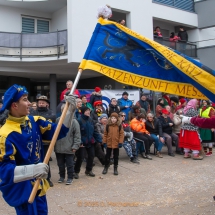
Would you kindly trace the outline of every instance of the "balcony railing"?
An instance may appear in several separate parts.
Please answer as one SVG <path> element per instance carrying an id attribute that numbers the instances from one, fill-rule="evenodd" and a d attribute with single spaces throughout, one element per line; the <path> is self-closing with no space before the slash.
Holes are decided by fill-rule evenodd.
<path id="1" fill-rule="evenodd" d="M 60 55 L 63 55 L 67 53 L 67 52 L 67 30 L 63 30 L 61 31 L 46 33 L 39 33 L 35 34 L 31 33 L 18 33 L 0 32 L 0 56 L 4 56 L 19 57 L 21 60 L 23 57 L 46 56 L 57 56 L 59 59 Z"/>
<path id="2" fill-rule="evenodd" d="M 195 58 L 197 57 L 197 46 L 195 44 L 187 42 L 183 42 L 177 41 L 179 42 L 173 42 L 168 39 L 170 38 L 155 37 L 154 35 L 154 41 L 178 51 L 188 56 Z"/>
<path id="3" fill-rule="evenodd" d="M 192 0 L 153 0 L 154 3 L 159 3 L 167 6 L 174 7 L 179 9 L 188 11 L 193 12 L 194 12 L 194 1 Z"/>

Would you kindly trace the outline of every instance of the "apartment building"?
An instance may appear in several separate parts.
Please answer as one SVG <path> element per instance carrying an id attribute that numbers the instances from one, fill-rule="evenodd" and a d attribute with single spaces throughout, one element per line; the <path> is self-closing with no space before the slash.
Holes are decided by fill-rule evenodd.
<path id="1" fill-rule="evenodd" d="M 54 110 L 60 93 L 65 87 L 65 82 L 69 79 L 74 80 L 80 63 L 87 47 L 93 31 L 97 22 L 96 15 L 98 7 L 105 4 L 111 5 L 113 12 L 113 20 L 125 19 L 127 27 L 147 37 L 155 40 L 167 46 L 178 48 L 178 43 L 173 44 L 169 42 L 169 36 L 171 32 L 177 32 L 182 24 L 189 34 L 189 41 L 186 47 L 186 54 L 201 61 L 208 66 L 215 69 L 215 63 L 212 59 L 214 36 L 215 34 L 214 29 L 215 23 L 214 19 L 207 17 L 208 12 L 213 16 L 212 9 L 215 3 L 214 0 L 199 1 L 195 2 L 192 0 L 123 0 L 116 1 L 114 0 L 94 0 L 92 1 L 79 0 L 0 0 L 0 94 L 4 93 L 5 89 L 12 84 L 16 83 L 24 85 L 29 89 L 32 102 L 38 92 L 47 95 L 51 92 L 51 103 Z M 78 88 L 83 89 L 92 88 L 97 85 L 104 88 L 104 85 L 111 85 L 113 89 L 122 88 L 121 84 L 102 76 L 94 71 L 84 71 L 81 78 Z M 163 39 L 159 40 L 153 36 L 153 31 L 156 26 L 160 27 L 163 34 Z"/>

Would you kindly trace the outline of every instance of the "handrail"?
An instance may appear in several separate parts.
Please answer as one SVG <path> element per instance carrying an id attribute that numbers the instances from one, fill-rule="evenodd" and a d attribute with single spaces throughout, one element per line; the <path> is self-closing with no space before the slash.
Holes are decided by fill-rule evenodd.
<path id="1" fill-rule="evenodd" d="M 58 44 L 60 45 L 46 46 L 32 47 L 21 47 L 24 48 L 45 48 L 56 47 L 65 45 L 63 44 Z M 21 48 L 19 47 L 15 47 L 9 46 L 11 47 L 5 46 L 0 46 L 0 48 Z"/>
<path id="2" fill-rule="evenodd" d="M 166 46 L 171 48 L 172 49 L 176 50 L 188 56 L 196 58 L 197 56 L 197 45 L 189 42 L 183 41 L 170 41 L 170 38 L 166 38 L 154 36 L 154 40 L 159 43 Z"/>
<path id="3" fill-rule="evenodd" d="M 27 48 L 31 49 L 46 48 L 50 48 L 57 47 L 57 54 L 56 54 L 58 58 L 63 54 L 67 52 L 67 43 L 68 45 L 67 36 L 67 30 L 56 30 L 58 31 L 43 33 L 26 33 L 4 32 L 0 32 L 0 47 L 3 48 L 14 48 L 19 49 L 20 61 L 22 58 L 22 49 L 27 49 Z M 11 50 L 7 51 L 7 54 L 12 55 L 10 51 Z M 62 52 L 61 47 L 64 46 L 63 49 L 63 53 Z"/>

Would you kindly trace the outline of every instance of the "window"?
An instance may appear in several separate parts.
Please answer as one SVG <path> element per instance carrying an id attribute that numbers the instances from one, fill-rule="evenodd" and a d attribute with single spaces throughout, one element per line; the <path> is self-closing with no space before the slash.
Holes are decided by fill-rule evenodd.
<path id="1" fill-rule="evenodd" d="M 49 32 L 49 21 L 41 20 L 37 20 L 37 33 L 44 33 Z"/>
<path id="2" fill-rule="evenodd" d="M 25 33 L 35 33 L 35 19 L 28 18 L 22 17 L 22 32 Z"/>
<path id="3" fill-rule="evenodd" d="M 37 18 L 34 18 L 22 17 L 22 32 L 25 33 L 45 33 L 49 32 L 49 20 L 45 20 Z"/>

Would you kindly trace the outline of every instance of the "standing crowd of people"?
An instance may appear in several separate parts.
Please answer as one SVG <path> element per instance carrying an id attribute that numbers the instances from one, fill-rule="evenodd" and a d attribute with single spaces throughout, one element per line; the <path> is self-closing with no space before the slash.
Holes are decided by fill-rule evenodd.
<path id="1" fill-rule="evenodd" d="M 46 96 L 40 95 L 35 102 L 30 103 L 27 98 L 28 93 L 25 88 L 15 85 L 10 88 L 6 93 L 1 105 L 0 124 L 0 136 L 1 146 L 6 147 L 1 149 L 0 169 L 2 181 L 0 187 L 5 196 L 5 200 L 15 207 L 17 211 L 21 210 L 17 203 L 9 201 L 6 194 L 8 189 L 14 190 L 18 189 L 15 185 L 20 182 L 33 179 L 39 177 L 45 179 L 48 185 L 43 184 L 45 190 L 49 186 L 54 186 L 51 180 L 51 170 L 49 165 L 38 163 L 43 160 L 54 132 L 63 110 L 67 101 L 71 104 L 64 122 L 59 136 L 54 149 L 59 170 L 59 178 L 58 183 L 72 184 L 73 179 L 79 179 L 82 163 L 86 163 L 85 172 L 86 176 L 95 177 L 93 170 L 95 164 L 94 159 L 96 156 L 103 167 L 102 174 L 107 174 L 111 165 L 113 165 L 113 174 L 118 175 L 119 156 L 120 148 L 124 148 L 130 162 L 136 164 L 140 164 L 140 156 L 144 159 L 152 160 L 153 158 L 150 148 L 154 145 L 155 156 L 162 159 L 165 155 L 162 151 L 163 145 L 167 146 L 167 155 L 173 157 L 177 154 L 182 156 L 187 159 L 192 157 L 195 160 L 203 160 L 202 152 L 207 156 L 212 156 L 214 140 L 214 129 L 200 128 L 192 123 L 190 118 L 195 117 L 209 119 L 215 116 L 214 104 L 209 101 L 204 100 L 190 99 L 173 96 L 163 93 L 161 98 L 158 99 L 156 108 L 154 114 L 152 111 L 146 95 L 142 93 L 139 100 L 134 104 L 129 98 L 129 94 L 125 91 L 120 99 L 111 98 L 110 103 L 105 110 L 102 104 L 102 95 L 101 88 L 96 87 L 88 102 L 86 95 L 81 95 L 77 89 L 73 96 L 69 96 L 73 83 L 69 80 L 66 86 L 68 87 L 62 92 L 56 114 L 50 108 L 50 102 Z M 10 177 L 13 177 L 14 184 L 6 186 L 10 171 L 14 171 Z M 29 168 L 29 175 L 23 175 L 23 168 L 28 164 Z M 21 140 L 26 144 L 26 148 L 23 149 L 19 144 Z M 5 170 L 6 167 L 12 170 Z"/>

